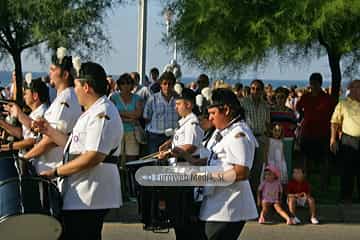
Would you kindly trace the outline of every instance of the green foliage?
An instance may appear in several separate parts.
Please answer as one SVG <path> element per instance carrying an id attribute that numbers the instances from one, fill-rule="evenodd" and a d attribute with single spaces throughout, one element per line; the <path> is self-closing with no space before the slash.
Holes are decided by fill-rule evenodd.
<path id="1" fill-rule="evenodd" d="M 88 50 L 92 51 L 96 49 L 105 50 L 108 45 L 108 41 L 106 36 L 102 29 L 103 17 L 107 9 L 112 7 L 118 1 L 110 0 L 8 0 L 2 0 L 0 4 L 0 48 L 5 49 L 11 54 L 16 51 L 21 51 L 27 48 L 37 46 L 41 43 L 45 42 L 50 49 L 55 49 L 60 46 L 64 46 L 71 49 Z"/>
<path id="2" fill-rule="evenodd" d="M 277 54 L 283 59 L 296 60 L 311 56 L 321 56 L 326 54 L 341 58 L 349 71 L 356 71 L 356 64 L 360 58 L 359 52 L 360 46 L 360 1 L 356 0 L 220 0 L 173 0 L 171 2 L 177 11 L 176 20 L 172 34 L 176 39 L 180 51 L 189 62 L 211 69 L 240 72 L 250 65 L 262 63 L 266 63 L 273 54 Z"/>

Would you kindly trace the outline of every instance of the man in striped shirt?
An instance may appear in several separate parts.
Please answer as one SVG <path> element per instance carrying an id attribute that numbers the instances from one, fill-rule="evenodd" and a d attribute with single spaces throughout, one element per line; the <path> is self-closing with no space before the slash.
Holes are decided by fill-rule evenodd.
<path id="1" fill-rule="evenodd" d="M 265 161 L 266 157 L 266 149 L 267 137 L 265 136 L 268 127 L 270 123 L 270 110 L 268 105 L 264 99 L 264 83 L 260 80 L 256 79 L 251 82 L 250 89 L 250 95 L 246 97 L 242 98 L 241 102 L 240 102 L 245 111 L 246 122 L 249 126 L 257 139 L 259 146 L 256 150 L 255 157 L 251 171 L 250 178 L 250 182 L 252 189 L 253 193 L 256 194 L 257 188 L 260 182 L 260 178 L 262 166 Z"/>
<path id="2" fill-rule="evenodd" d="M 146 126 L 146 130 L 148 133 L 148 150 L 150 153 L 157 152 L 161 144 L 166 141 L 169 137 L 165 135 L 165 130 L 170 128 L 175 129 L 177 126 L 177 122 L 179 117 L 175 109 L 175 98 L 174 85 L 176 80 L 172 72 L 166 72 L 161 75 L 159 80 L 161 91 L 151 96 L 146 103 L 144 110 L 143 116 L 147 124 Z"/>

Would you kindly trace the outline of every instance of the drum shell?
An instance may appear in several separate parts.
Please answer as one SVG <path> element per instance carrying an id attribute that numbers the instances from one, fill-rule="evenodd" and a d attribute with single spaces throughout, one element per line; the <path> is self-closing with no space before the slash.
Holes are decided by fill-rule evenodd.
<path id="1" fill-rule="evenodd" d="M 18 173 L 15 166 L 15 160 L 12 153 L 10 152 L 0 152 L 0 182 L 9 179 L 14 178 L 18 178 Z"/>
<path id="2" fill-rule="evenodd" d="M 198 215 L 196 205 L 194 199 L 194 187 L 148 187 L 141 186 L 139 193 L 139 210 L 141 218 L 141 221 L 144 225 L 144 230 L 156 230 L 174 227 L 183 227 L 190 223 L 190 217 Z"/>

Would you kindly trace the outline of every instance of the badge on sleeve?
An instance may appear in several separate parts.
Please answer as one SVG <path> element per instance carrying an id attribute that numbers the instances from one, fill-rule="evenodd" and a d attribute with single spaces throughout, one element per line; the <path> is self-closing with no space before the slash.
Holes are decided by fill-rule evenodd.
<path id="1" fill-rule="evenodd" d="M 60 103 L 62 105 L 63 105 L 68 108 L 70 107 L 68 103 L 65 101 Z"/>
<path id="2" fill-rule="evenodd" d="M 110 117 L 108 116 L 103 112 L 101 113 L 100 113 L 96 116 L 100 119 L 105 118 L 106 120 L 110 120 Z"/>
<path id="3" fill-rule="evenodd" d="M 245 134 L 242 132 L 238 132 L 240 133 L 235 134 L 235 138 L 245 137 Z"/>

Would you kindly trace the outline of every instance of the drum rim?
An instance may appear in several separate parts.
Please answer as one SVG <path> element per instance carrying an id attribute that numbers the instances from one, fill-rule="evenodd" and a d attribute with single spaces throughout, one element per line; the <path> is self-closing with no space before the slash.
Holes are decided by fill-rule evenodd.
<path id="1" fill-rule="evenodd" d="M 155 163 L 159 161 L 159 160 L 155 158 L 153 159 L 138 160 L 130 161 L 125 163 L 126 166 L 134 166 L 143 164 L 147 163 L 151 163 L 153 162 Z"/>
<path id="2" fill-rule="evenodd" d="M 57 189 L 58 188 L 56 184 L 49 180 L 45 178 L 37 176 L 33 177 L 15 177 L 9 178 L 5 180 L 0 181 L 0 187 L 5 184 L 11 182 L 15 181 L 32 180 L 40 180 L 40 181 L 48 183 L 48 184 L 53 186 Z"/>

